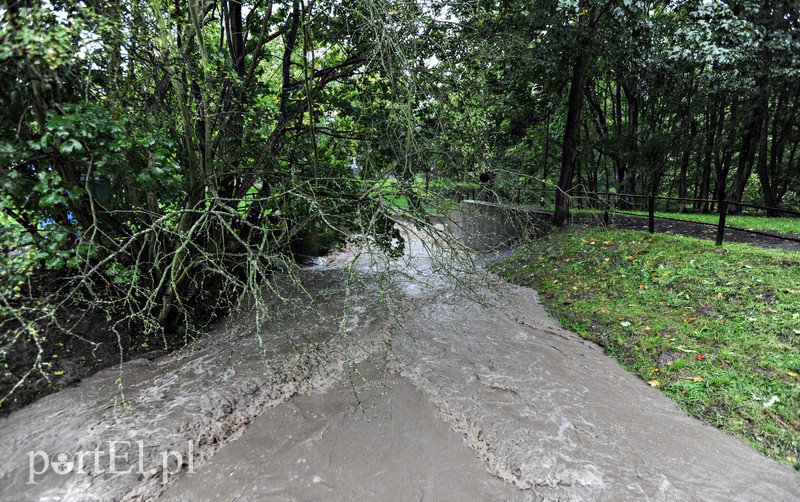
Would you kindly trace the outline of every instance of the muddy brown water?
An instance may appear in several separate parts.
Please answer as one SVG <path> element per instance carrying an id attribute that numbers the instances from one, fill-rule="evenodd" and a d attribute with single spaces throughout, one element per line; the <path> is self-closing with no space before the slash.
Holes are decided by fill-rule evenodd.
<path id="1" fill-rule="evenodd" d="M 193 347 L 154 361 L 131 361 L 120 370 L 111 368 L 0 420 L 0 500 L 369 500 L 800 500 L 800 476 L 789 467 L 766 458 L 742 442 L 686 416 L 667 398 L 621 368 L 596 346 L 563 329 L 547 316 L 534 291 L 481 280 L 475 296 L 457 294 L 455 284 L 415 243 L 396 281 L 381 283 L 370 264 L 359 264 L 361 284 L 344 281 L 343 258 L 301 275 L 316 300 L 311 310 L 258 321 L 243 313 Z M 392 288 L 397 301 L 386 303 L 382 294 Z"/>

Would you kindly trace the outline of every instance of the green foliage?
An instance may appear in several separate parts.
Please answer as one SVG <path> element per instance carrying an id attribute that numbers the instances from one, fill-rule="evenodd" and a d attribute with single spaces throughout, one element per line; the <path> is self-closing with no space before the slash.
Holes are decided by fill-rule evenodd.
<path id="1" fill-rule="evenodd" d="M 30 235 L 16 223 L 0 215 L 0 294 L 8 300 L 20 296 L 20 290 L 37 264 L 44 254 L 36 250 L 35 243 Z"/>
<path id="2" fill-rule="evenodd" d="M 424 222 L 427 215 L 415 177 L 433 168 L 426 145 L 417 141 L 422 125 L 436 113 L 426 94 L 436 83 L 417 81 L 417 48 L 425 44 L 423 6 L 390 0 L 342 2 L 147 2 L 17 2 L 0 11 L 0 165 L 0 326 L 0 363 L 16 351 L 31 357 L 28 368 L 19 368 L 1 378 L 0 405 L 29 378 L 53 378 L 45 357 L 53 350 L 44 334 L 58 332 L 62 339 L 82 337 L 54 319 L 55 305 L 70 305 L 114 317 L 112 332 L 120 326 L 171 348 L 203 332 L 207 323 L 242 303 L 255 301 L 267 316 L 274 306 L 261 303 L 261 294 L 278 273 L 292 273 L 298 262 L 354 242 L 393 258 L 403 253 L 404 242 L 393 218 L 401 208 L 405 216 Z M 117 332 L 121 359 L 130 347 Z M 42 277 L 59 279 L 41 287 Z M 397 182 L 387 193 L 380 187 Z"/>
<path id="3" fill-rule="evenodd" d="M 800 47 L 796 42 L 800 28 L 792 2 L 773 2 L 767 9 L 759 1 L 654 3 L 631 1 L 588 0 L 561 2 L 540 2 L 533 6 L 523 2 L 453 3 L 460 29 L 453 29 L 456 42 L 438 47 L 437 73 L 454 98 L 447 101 L 454 109 L 440 115 L 470 115 L 481 134 L 480 141 L 471 139 L 464 121 L 447 125 L 458 133 L 448 143 L 470 140 L 466 151 L 479 151 L 483 160 L 495 170 L 528 176 L 531 189 L 543 179 L 559 179 L 552 173 L 568 166 L 576 172 L 562 189 L 573 192 L 617 190 L 621 193 L 645 194 L 662 192 L 686 197 L 713 198 L 723 189 L 736 202 L 751 175 L 753 191 L 745 195 L 749 201 L 776 206 L 794 199 L 798 188 L 796 111 L 798 106 Z M 580 53 L 588 60 L 579 121 L 568 127 L 579 129 L 575 160 L 564 156 L 567 102 L 574 63 Z"/>
<path id="4" fill-rule="evenodd" d="M 423 153 L 414 151 L 413 135 L 423 114 L 414 108 L 425 99 L 409 82 L 415 75 L 398 69 L 410 61 L 408 33 L 415 33 L 421 10 L 412 4 L 397 4 L 390 29 L 375 2 L 307 4 L 303 2 L 268 4 L 252 2 L 202 10 L 196 2 L 165 7 L 155 0 L 143 3 L 13 6 L 3 11 L 0 59 L 7 71 L 0 74 L 5 112 L 0 118 L 0 155 L 3 210 L 14 224 L 4 231 L 4 241 L 26 252 L 14 252 L 5 281 L 12 297 L 29 269 L 45 268 L 73 277 L 71 292 L 123 307 L 137 323 L 169 333 L 197 329 L 205 320 L 194 316 L 194 303 L 210 297 L 217 303 L 210 311 L 225 310 L 256 290 L 275 269 L 299 256 L 323 254 L 352 240 L 364 239 L 393 256 L 403 249 L 391 216 L 399 209 L 424 214 L 413 179 Z M 389 180 L 400 180 L 389 198 L 374 196 L 374 188 Z"/>
<path id="5" fill-rule="evenodd" d="M 722 251 L 703 241 L 682 237 L 593 229 L 578 229 L 550 234 L 544 241 L 523 249 L 497 269 L 507 280 L 535 287 L 548 308 L 566 327 L 601 345 L 627 368 L 680 404 L 688 413 L 743 438 L 769 456 L 800 468 L 800 375 L 800 289 L 800 255 L 791 252 L 760 249 L 744 245 L 729 245 Z"/>

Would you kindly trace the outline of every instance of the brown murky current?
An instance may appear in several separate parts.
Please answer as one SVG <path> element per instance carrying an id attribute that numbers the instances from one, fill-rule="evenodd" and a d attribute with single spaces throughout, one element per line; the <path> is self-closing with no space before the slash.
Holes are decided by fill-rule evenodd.
<path id="1" fill-rule="evenodd" d="M 313 309 L 261 319 L 242 313 L 187 350 L 153 361 L 132 361 L 44 399 L 0 421 L 0 501 L 61 500 L 397 500 L 800 500 L 800 475 L 787 466 L 771 461 L 736 439 L 686 416 L 661 394 L 625 371 L 595 346 L 560 328 L 544 311 L 533 290 L 494 283 L 486 276 L 473 284 L 472 295 L 459 294 L 470 286 L 445 275 L 415 240 L 393 282 L 382 282 L 376 268 L 362 258 L 348 282 L 344 258 L 301 274 L 314 299 Z"/>

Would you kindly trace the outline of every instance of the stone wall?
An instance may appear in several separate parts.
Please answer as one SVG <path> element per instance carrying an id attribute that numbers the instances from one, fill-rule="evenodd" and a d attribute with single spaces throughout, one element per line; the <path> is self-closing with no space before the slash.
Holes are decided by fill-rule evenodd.
<path id="1" fill-rule="evenodd" d="M 522 239 L 538 237 L 550 230 L 552 213 L 545 211 L 497 204 L 483 201 L 465 200 L 460 203 L 458 208 L 451 213 L 448 224 L 453 234 L 464 240 L 467 245 L 478 251 L 491 251 L 510 246 Z"/>

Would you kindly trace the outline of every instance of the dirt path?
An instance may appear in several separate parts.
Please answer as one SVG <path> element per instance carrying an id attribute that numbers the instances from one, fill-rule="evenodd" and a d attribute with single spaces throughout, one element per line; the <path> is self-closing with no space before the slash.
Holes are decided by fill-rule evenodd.
<path id="1" fill-rule="evenodd" d="M 758 233 L 741 230 L 726 228 L 724 235 L 723 244 L 732 242 L 748 244 L 770 248 L 800 251 L 800 234 L 783 234 L 766 232 Z M 678 220 L 655 218 L 655 232 L 660 233 L 666 233 L 703 239 L 716 240 L 717 230 L 716 226 Z M 648 222 L 646 217 L 642 217 L 613 214 L 611 224 L 618 229 L 639 230 L 648 231 Z M 763 234 L 772 234 L 778 237 L 786 236 L 796 240 L 786 240 L 769 236 Z M 584 222 L 586 218 L 580 217 L 577 221 Z M 591 223 L 597 223 L 596 216 Z"/>
<path id="2" fill-rule="evenodd" d="M 472 300 L 460 296 L 417 247 L 408 260 L 416 269 L 397 284 L 405 299 L 392 307 L 401 323 L 393 325 L 377 300 L 381 291 L 372 281 L 351 289 L 358 294 L 347 299 L 339 269 L 306 273 L 307 288 L 317 293 L 316 316 L 293 316 L 264 326 L 258 337 L 246 315 L 207 339 L 204 345 L 152 362 L 132 362 L 125 369 L 126 412 L 109 406 L 119 395 L 116 370 L 108 370 L 0 420 L 0 450 L 6 454 L 0 469 L 0 500 L 145 500 L 161 495 L 162 500 L 342 500 L 365 499 L 406 500 L 800 500 L 800 476 L 789 467 L 766 458 L 739 441 L 684 415 L 671 401 L 630 374 L 595 346 L 564 330 L 546 315 L 533 290 L 492 283 Z M 86 465 L 58 474 L 58 451 Z M 299 356 L 289 346 L 316 341 L 316 349 Z M 261 346 L 275 349 L 267 355 L 272 364 L 265 368 Z M 348 318 L 336 315 L 346 302 L 352 310 Z M 359 398 L 367 413 L 357 410 Z"/>

